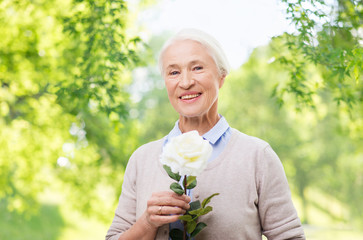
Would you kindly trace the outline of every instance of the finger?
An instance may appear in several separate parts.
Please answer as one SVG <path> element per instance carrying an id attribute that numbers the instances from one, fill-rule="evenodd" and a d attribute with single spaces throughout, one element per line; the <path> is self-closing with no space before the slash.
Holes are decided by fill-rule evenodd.
<path id="1" fill-rule="evenodd" d="M 188 204 L 190 201 L 190 197 L 185 195 L 179 195 L 175 193 L 171 192 L 156 192 L 155 194 L 154 192 L 148 202 L 148 206 L 157 205 L 163 205 L 176 206 L 189 208 L 184 204 Z"/>
<path id="2" fill-rule="evenodd" d="M 179 195 L 174 192 L 170 191 L 163 191 L 161 192 L 154 192 L 152 195 L 152 197 L 164 197 L 168 196 L 178 199 L 188 202 L 192 201 L 190 200 L 192 199 L 188 196 L 184 194 L 180 195 Z"/>
<path id="3" fill-rule="evenodd" d="M 179 219 L 179 215 L 151 215 L 150 218 L 150 220 L 158 225 L 162 225 L 174 222 L 178 220 Z"/>
<path id="4" fill-rule="evenodd" d="M 152 211 L 154 214 L 155 215 L 182 215 L 187 211 L 183 209 L 178 207 L 162 206 L 155 206 Z"/>
<path id="5" fill-rule="evenodd" d="M 173 197 L 167 196 L 163 196 L 156 198 L 152 198 L 148 201 L 148 205 L 149 207 L 154 206 L 165 206 L 178 207 L 186 210 L 189 209 L 190 206 L 189 206 L 188 202 Z"/>

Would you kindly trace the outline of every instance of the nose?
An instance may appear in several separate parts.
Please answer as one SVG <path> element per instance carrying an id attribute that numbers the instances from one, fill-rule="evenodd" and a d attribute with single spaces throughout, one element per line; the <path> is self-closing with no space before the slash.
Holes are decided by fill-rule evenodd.
<path id="1" fill-rule="evenodd" d="M 192 76 L 189 72 L 185 71 L 180 75 L 179 84 L 179 86 L 184 89 L 188 89 L 192 87 L 195 83 L 195 82 Z"/>

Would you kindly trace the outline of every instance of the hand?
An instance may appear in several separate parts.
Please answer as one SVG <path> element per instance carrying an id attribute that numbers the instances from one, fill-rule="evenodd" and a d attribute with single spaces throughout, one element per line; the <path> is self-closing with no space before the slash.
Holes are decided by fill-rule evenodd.
<path id="1" fill-rule="evenodd" d="M 146 219 L 149 224 L 154 227 L 157 228 L 165 224 L 177 221 L 179 216 L 184 214 L 189 208 L 190 197 L 185 195 L 179 195 L 173 192 L 164 191 L 166 192 L 157 192 L 152 194 L 151 198 L 147 201 Z"/>

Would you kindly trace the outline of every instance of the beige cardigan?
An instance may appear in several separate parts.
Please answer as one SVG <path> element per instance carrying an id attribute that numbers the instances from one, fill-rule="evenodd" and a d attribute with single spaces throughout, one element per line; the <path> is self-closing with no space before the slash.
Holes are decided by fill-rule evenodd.
<path id="1" fill-rule="evenodd" d="M 232 136 L 222 153 L 210 163 L 201 175 L 197 177 L 197 186 L 193 191 L 194 200 L 202 200 L 212 194 L 217 192 L 221 194 L 213 198 L 209 205 L 213 207 L 213 211 L 204 216 L 200 217 L 200 221 L 205 222 L 208 226 L 199 233 L 195 240 L 211 240 L 215 239 L 222 240 L 228 239 L 253 240 L 262 239 L 261 234 L 265 235 L 268 239 L 278 240 L 287 239 L 305 239 L 303 229 L 292 202 L 289 188 L 281 162 L 275 153 L 267 143 L 257 138 L 248 136 L 232 128 Z M 168 190 L 172 181 L 166 173 L 159 161 L 159 157 L 162 151 L 163 139 L 143 145 L 135 151 L 131 157 L 125 172 L 122 190 L 115 216 L 106 236 L 106 240 L 117 240 L 121 234 L 131 226 L 146 211 L 147 201 L 153 192 Z M 167 240 L 169 232 L 169 224 L 159 228 L 156 239 Z"/>

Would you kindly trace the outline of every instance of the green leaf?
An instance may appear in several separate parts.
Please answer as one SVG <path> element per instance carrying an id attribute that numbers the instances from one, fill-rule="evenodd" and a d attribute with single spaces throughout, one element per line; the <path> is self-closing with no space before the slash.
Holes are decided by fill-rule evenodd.
<path id="1" fill-rule="evenodd" d="M 170 187 L 171 190 L 180 195 L 184 194 L 184 190 L 183 189 L 178 183 L 175 182 L 171 184 Z"/>
<path id="2" fill-rule="evenodd" d="M 192 222 L 188 222 L 187 225 L 187 229 L 186 229 L 188 233 L 192 233 L 195 229 L 197 225 L 197 222 L 195 221 L 190 221 Z"/>
<path id="3" fill-rule="evenodd" d="M 208 207 L 201 209 L 203 210 L 199 213 L 198 217 L 206 214 L 212 211 L 214 209 L 210 206 L 206 206 Z"/>
<path id="4" fill-rule="evenodd" d="M 187 176 L 187 185 L 191 184 L 192 182 L 196 180 L 196 176 Z"/>
<path id="5" fill-rule="evenodd" d="M 196 215 L 196 217 L 198 217 L 206 214 L 213 210 L 214 209 L 210 206 L 205 207 L 207 208 L 201 208 L 191 211 L 187 212 L 189 213 L 187 214 Z"/>
<path id="6" fill-rule="evenodd" d="M 179 181 L 181 178 L 181 176 L 177 173 L 172 172 L 171 168 L 169 166 L 165 165 L 163 165 L 163 167 L 166 171 L 169 176 L 173 179 L 179 182 Z"/>
<path id="7" fill-rule="evenodd" d="M 187 184 L 187 189 L 194 189 L 192 188 L 196 187 L 197 183 L 196 179 L 195 181 L 188 185 Z"/>
<path id="8" fill-rule="evenodd" d="M 183 231 L 179 229 L 172 229 L 169 234 L 170 238 L 173 240 L 183 240 Z"/>
<path id="9" fill-rule="evenodd" d="M 219 195 L 219 193 L 215 193 L 210 196 L 203 200 L 202 204 L 202 208 L 204 208 L 211 200 L 214 196 Z"/>
<path id="10" fill-rule="evenodd" d="M 198 216 L 203 209 L 204 208 L 200 208 L 198 209 L 192 210 L 187 213 L 189 214 Z"/>
<path id="11" fill-rule="evenodd" d="M 358 66 L 357 65 L 355 66 L 353 72 L 354 70 L 354 75 L 357 82 L 357 84 L 360 76 L 360 71 Z"/>
<path id="12" fill-rule="evenodd" d="M 191 233 L 191 237 L 194 237 L 202 230 L 208 225 L 202 222 L 199 222 L 196 227 L 194 231 Z"/>
<path id="13" fill-rule="evenodd" d="M 199 200 L 195 200 L 197 201 L 194 201 L 189 204 L 190 206 L 190 208 L 189 208 L 188 212 L 191 211 L 201 208 L 201 204 Z"/>
<path id="14" fill-rule="evenodd" d="M 187 179 L 187 189 L 192 189 L 197 185 L 197 181 L 195 176 L 188 176 Z"/>
<path id="15" fill-rule="evenodd" d="M 192 221 L 193 219 L 191 215 L 183 215 L 179 217 L 180 220 L 188 222 Z"/>

